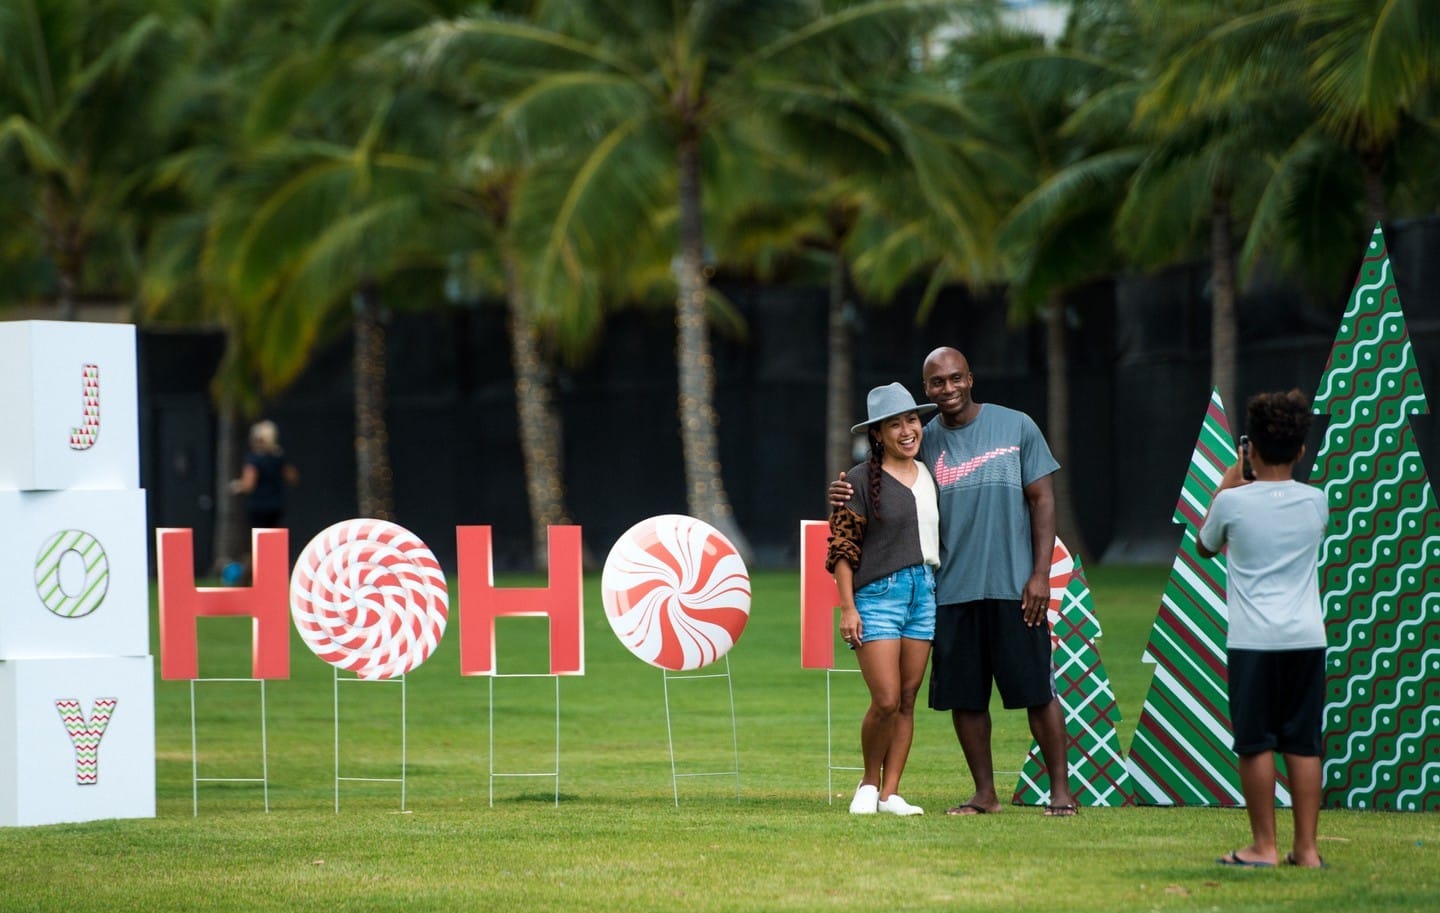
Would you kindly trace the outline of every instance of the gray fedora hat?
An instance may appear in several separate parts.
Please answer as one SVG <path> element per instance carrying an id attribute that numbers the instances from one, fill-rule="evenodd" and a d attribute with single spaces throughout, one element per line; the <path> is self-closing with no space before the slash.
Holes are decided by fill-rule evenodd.
<path id="1" fill-rule="evenodd" d="M 911 412 L 917 412 L 921 417 L 937 410 L 938 406 L 931 403 L 917 404 L 907 389 L 900 382 L 893 382 L 889 384 L 871 389 L 867 395 L 867 420 L 852 426 L 851 432 L 856 434 L 862 433 L 871 425 L 889 418 Z"/>

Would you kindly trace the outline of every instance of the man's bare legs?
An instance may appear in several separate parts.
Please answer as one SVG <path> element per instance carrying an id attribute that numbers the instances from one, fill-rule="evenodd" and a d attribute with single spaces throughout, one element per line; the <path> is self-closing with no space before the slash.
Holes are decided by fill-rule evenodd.
<path id="1" fill-rule="evenodd" d="M 952 710 L 952 722 L 975 786 L 975 792 L 968 800 L 949 810 L 950 814 L 963 815 L 999 812 L 1001 806 L 995 791 L 991 747 L 992 722 L 988 711 L 974 711 Z"/>
<path id="2" fill-rule="evenodd" d="M 1050 781 L 1050 795 L 1047 813 L 1052 816 L 1069 816 L 1076 813 L 1078 806 L 1070 787 L 1068 776 L 1068 751 L 1063 709 L 1057 696 L 1044 706 L 1027 708 L 1030 728 L 1040 750 Z"/>
<path id="3" fill-rule="evenodd" d="M 956 710 L 952 712 L 952 721 L 975 786 L 974 794 L 950 812 L 959 815 L 999 812 L 1001 804 L 995 789 L 991 740 L 992 721 L 988 711 L 980 712 Z M 1042 757 L 1051 776 L 1051 791 L 1050 804 L 1053 809 L 1077 805 L 1068 781 L 1068 758 L 1062 709 L 1057 698 L 1045 706 L 1027 709 L 1031 732 L 1040 747 Z"/>

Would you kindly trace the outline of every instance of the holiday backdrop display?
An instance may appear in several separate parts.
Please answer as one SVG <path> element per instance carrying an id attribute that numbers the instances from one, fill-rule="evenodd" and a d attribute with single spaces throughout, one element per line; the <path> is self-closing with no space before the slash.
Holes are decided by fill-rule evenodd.
<path id="1" fill-rule="evenodd" d="M 139 486 L 135 333 L 131 326 L 27 321 L 0 323 L 0 523 L 0 825 L 27 825 L 155 815 L 153 668 L 149 652 L 145 497 Z"/>
<path id="2" fill-rule="evenodd" d="M 139 489 L 133 327 L 17 321 L 0 325 L 0 505 L 0 826 L 154 815 L 153 669 L 148 651 L 144 492 Z M 1309 481 L 1325 489 L 1331 527 L 1318 560 L 1328 635 L 1325 723 L 1325 803 L 1334 807 L 1440 810 L 1440 514 L 1408 418 L 1428 410 L 1381 233 L 1377 227 L 1313 402 L 1326 427 Z M 1228 719 L 1224 558 L 1202 559 L 1196 547 L 1197 531 L 1235 447 L 1223 404 L 1213 391 L 1174 515 L 1183 535 L 1144 659 L 1157 667 L 1125 766 L 1119 765 L 1114 697 L 1095 645 L 1100 632 L 1083 571 L 1057 541 L 1050 623 L 1071 754 L 1072 786 L 1085 804 L 1241 805 Z M 449 621 L 450 596 L 444 574 L 426 545 L 403 528 L 373 519 L 337 523 L 312 541 L 292 569 L 286 530 L 255 531 L 253 585 L 206 589 L 195 584 L 190 530 L 157 530 L 162 678 L 197 678 L 196 620 L 216 615 L 252 618 L 254 678 L 288 678 L 291 626 L 318 657 L 362 679 L 400 678 L 433 655 Z M 669 675 L 723 661 L 749 620 L 751 581 L 731 543 L 696 519 L 668 514 L 638 523 L 614 545 L 601 582 L 606 618 L 628 650 Z M 530 614 L 550 619 L 550 675 L 584 674 L 579 527 L 552 527 L 549 584 L 538 588 L 495 587 L 488 526 L 457 527 L 461 675 L 495 675 L 495 618 Z M 819 523 L 802 525 L 800 648 L 803 668 L 833 668 L 835 589 L 822 567 L 826 529 Z M 1026 804 L 1047 801 L 1046 773 L 1032 748 L 1013 799 Z M 1283 777 L 1275 799 L 1290 801 Z"/>
<path id="3" fill-rule="evenodd" d="M 1440 810 L 1440 512 L 1410 425 L 1410 416 L 1429 412 L 1380 226 L 1376 226 L 1314 399 L 1315 412 L 1328 416 L 1324 439 L 1309 480 L 1326 491 L 1331 525 L 1322 547 L 1322 595 L 1328 634 L 1324 758 L 1324 803 L 1329 806 L 1373 809 Z"/>

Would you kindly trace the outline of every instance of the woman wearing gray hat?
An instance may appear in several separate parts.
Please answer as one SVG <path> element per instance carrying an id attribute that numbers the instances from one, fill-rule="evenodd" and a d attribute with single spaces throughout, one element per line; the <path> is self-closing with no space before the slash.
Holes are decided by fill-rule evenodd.
<path id="1" fill-rule="evenodd" d="M 864 773 L 850 806 L 851 814 L 887 813 L 918 816 L 924 810 L 905 801 L 897 792 L 913 737 L 915 700 L 928 663 L 935 622 L 934 569 L 939 563 L 938 491 L 928 470 L 917 458 L 923 433 L 921 417 L 938 408 L 932 404 L 918 404 L 899 382 L 872 389 L 867 396 L 867 419 L 851 428 L 853 433 L 867 433 L 871 449 L 869 459 L 848 472 L 846 478 L 863 479 L 846 505 L 831 512 L 827 569 L 833 573 L 841 599 L 841 635 L 855 652 L 872 700 L 860 729 Z"/>

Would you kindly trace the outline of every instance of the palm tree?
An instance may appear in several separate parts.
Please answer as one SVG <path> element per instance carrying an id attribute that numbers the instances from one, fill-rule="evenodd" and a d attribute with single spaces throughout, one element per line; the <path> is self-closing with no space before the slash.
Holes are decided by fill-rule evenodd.
<path id="1" fill-rule="evenodd" d="M 1440 25 L 1434 5 L 1423 0 L 1391 0 L 1382 4 L 1369 0 L 1307 0 L 1299 5 L 1299 24 L 1307 43 L 1311 96 L 1318 110 L 1321 125 L 1351 148 L 1363 167 L 1365 215 L 1369 226 L 1387 217 L 1385 171 L 1393 156 L 1395 143 L 1417 116 L 1433 116 L 1440 80 Z"/>
<path id="2" fill-rule="evenodd" d="M 347 324 L 353 326 L 356 427 L 357 508 L 363 517 L 394 518 L 385 414 L 385 341 L 383 295 L 385 281 L 409 269 L 427 265 L 439 274 L 447 241 L 435 236 L 455 230 L 458 215 L 438 202 L 445 185 L 432 161 L 382 148 L 385 124 L 401 116 L 395 107 L 384 103 L 356 145 L 310 142 L 282 151 L 266 167 L 275 177 L 236 245 L 232 279 L 237 287 L 264 394 L 275 395 L 299 376 L 320 344 Z"/>
<path id="3" fill-rule="evenodd" d="M 77 316 L 79 291 L 87 279 L 87 262 L 99 249 L 112 264 L 127 261 L 139 194 L 156 148 L 166 147 L 153 103 L 178 45 L 170 25 L 168 4 L 142 4 L 116 0 L 100 0 L 83 6 L 66 0 L 15 0 L 0 9 L 0 178 L 21 183 L 24 219 L 6 221 L 0 234 L 28 233 L 54 269 L 58 317 L 69 320 Z M 5 161 L 13 150 L 17 160 Z"/>
<path id="4" fill-rule="evenodd" d="M 462 230 L 464 213 L 438 214 L 439 170 L 433 161 L 403 152 L 401 139 L 425 148 L 433 141 L 434 113 L 423 93 L 391 90 L 388 75 L 372 67 L 367 56 L 384 41 L 448 10 L 401 2 L 351 6 L 317 2 L 297 5 L 269 0 L 218 1 L 202 29 L 211 44 L 181 105 L 210 125 L 184 153 L 168 161 L 161 176 L 193 202 L 191 211 L 155 234 L 146 294 L 153 307 L 184 315 L 207 315 L 227 330 L 227 353 L 216 383 L 222 428 L 220 480 L 231 478 L 241 439 L 224 435 L 300 374 L 319 345 L 353 322 L 355 343 L 357 499 L 361 513 L 382 518 L 393 514 L 384 415 L 383 295 L 387 280 L 420 263 L 440 265 L 448 243 L 435 240 L 435 233 Z M 239 543 L 221 539 L 233 551 Z"/>
<path id="5" fill-rule="evenodd" d="M 1398 167 L 1401 155 L 1423 162 L 1433 161 L 1438 140 L 1432 121 L 1440 70 L 1440 27 L 1425 0 L 1291 0 L 1279 3 L 1238 2 L 1217 15 L 1210 4 L 1193 4 L 1199 14 L 1191 24 L 1206 23 L 1178 47 L 1164 74 L 1158 99 L 1175 110 L 1172 116 L 1224 120 L 1245 109 L 1258 114 L 1251 125 L 1269 134 L 1271 125 L 1257 90 L 1283 97 L 1292 141 L 1285 150 L 1270 150 L 1271 177 L 1259 196 L 1239 261 L 1246 272 L 1264 255 L 1314 285 L 1317 274 L 1334 283 L 1347 281 L 1353 271 L 1353 251 L 1361 247 L 1357 236 L 1391 215 L 1390 194 L 1422 182 L 1415 169 Z"/>
<path id="6" fill-rule="evenodd" d="M 583 287 L 555 289 L 554 281 L 565 276 L 535 271 L 536 251 L 569 258 L 575 254 L 563 238 L 551 249 L 550 219 L 554 209 L 543 187 L 551 183 L 557 150 L 532 150 L 494 125 L 502 87 L 512 86 L 506 74 L 487 73 L 478 78 L 464 59 L 436 58 L 428 51 L 434 33 L 449 26 L 437 22 L 389 44 L 382 56 L 406 72 L 408 81 L 423 85 L 444 99 L 456 128 L 446 134 L 438 155 L 453 204 L 473 215 L 474 234 L 457 236 L 450 281 L 453 296 L 473 298 L 496 292 L 504 299 L 514 381 L 517 421 L 530 515 L 532 560 L 536 568 L 548 567 L 548 527 L 571 523 L 564 484 L 563 425 L 556 401 L 555 376 L 559 359 L 577 362 L 593 348 L 599 326 L 597 300 Z"/>
<path id="7" fill-rule="evenodd" d="M 1069 333 L 1065 293 L 1082 284 L 1109 275 L 1119 263 L 1118 251 L 1110 242 L 1117 204 L 1140 156 L 1126 128 L 1134 92 L 1135 64 L 1100 56 L 1093 46 L 1096 40 L 1075 27 L 1075 19 L 1057 47 L 1047 49 L 1041 36 L 1003 30 L 979 33 L 953 47 L 947 61 L 970 106 L 985 126 L 983 140 L 991 147 L 996 205 L 1005 213 L 996 234 L 1003 257 L 1011 323 L 1044 320 L 1047 382 L 1046 423 L 1050 445 L 1061 465 L 1068 465 L 1071 410 L 1067 344 Z M 1062 472 L 1055 479 L 1056 520 L 1060 537 L 1085 560 L 1092 556 L 1077 519 L 1070 476 Z M 1123 20 L 1106 22 L 1106 38 L 1125 24 Z"/>
<path id="8" fill-rule="evenodd" d="M 532 23 L 482 14 L 435 26 L 426 33 L 422 57 L 456 62 L 499 81 L 520 77 L 499 117 L 517 139 L 542 152 L 557 147 L 583 151 L 554 222 L 548 262 L 554 270 L 569 271 L 573 281 L 597 259 L 566 259 L 561 252 L 577 244 L 594 252 L 601 262 L 615 262 L 624 232 L 605 237 L 595 226 L 642 225 L 667 195 L 677 206 L 674 270 L 680 420 L 689 511 L 720 529 L 747 552 L 722 481 L 713 401 L 714 370 L 708 337 L 704 165 L 732 141 L 740 123 L 782 113 L 817 87 L 785 80 L 798 62 L 839 34 L 877 27 L 926 10 L 948 12 L 955 4 L 875 0 L 816 15 L 813 5 L 801 2 L 751 2 L 714 0 L 677 4 L 648 0 L 620 5 L 596 1 L 543 5 Z"/>
<path id="9" fill-rule="evenodd" d="M 984 240 L 995 220 L 982 168 L 975 161 L 976 120 L 916 54 L 926 41 L 924 20 L 905 28 L 844 37 L 821 65 L 829 71 L 807 74 L 811 85 L 833 87 L 794 104 L 785 120 L 749 133 L 747 154 L 728 157 L 737 167 L 720 169 L 714 186 L 716 250 L 731 269 L 743 263 L 764 279 L 803 268 L 805 281 L 824 281 L 827 287 L 826 472 L 832 478 L 853 463 L 854 343 L 855 310 L 861 303 L 888 306 L 902 286 L 919 279 L 929 280 L 916 317 L 922 321 L 944 282 L 984 282 L 994 277 L 994 262 Z"/>
<path id="10" fill-rule="evenodd" d="M 460 241 L 468 245 L 464 266 L 468 284 L 496 285 L 496 273 L 505 304 L 515 392 L 517 420 L 530 517 L 532 562 L 537 569 L 548 569 L 549 547 L 548 527 L 572 523 L 564 484 L 563 428 L 555 387 L 555 338 L 565 332 L 553 321 L 543 324 L 536 313 L 544 310 L 532 300 L 523 257 L 514 237 L 513 217 L 524 172 L 518 168 L 498 168 L 483 144 L 460 152 L 450 170 L 459 201 L 479 215 L 483 234 Z M 571 341 L 572 347 L 583 349 L 589 329 L 573 329 L 581 338 Z M 462 110 L 456 117 L 471 116 Z"/>
<path id="11" fill-rule="evenodd" d="M 1259 62 L 1232 72 L 1212 36 L 1250 15 L 1267 16 L 1264 0 L 1245 0 L 1222 7 L 1200 2 L 1176 4 L 1143 20 L 1146 45 L 1155 49 L 1153 76 L 1136 103 L 1136 126 L 1150 149 L 1133 182 L 1120 216 L 1121 235 L 1140 264 L 1153 265 L 1181 258 L 1205 238 L 1211 267 L 1211 379 L 1226 403 L 1234 403 L 1238 344 L 1236 255 L 1237 239 L 1247 239 L 1258 201 L 1274 173 L 1274 163 L 1303 132 L 1311 116 L 1300 74 L 1304 69 L 1297 45 L 1277 45 Z"/>
<path id="12" fill-rule="evenodd" d="M 264 139 L 247 131 L 245 123 L 253 86 L 264 78 L 270 62 L 255 49 L 269 47 L 278 23 L 255 3 L 221 1 L 198 7 L 181 28 L 188 40 L 185 55 L 177 57 L 175 76 L 163 90 L 166 110 L 180 136 L 173 151 L 160 158 L 146 190 L 173 200 L 171 210 L 154 220 L 147 235 L 137 302 L 141 315 L 149 321 L 217 328 L 224 337 L 223 355 L 210 389 L 217 415 L 213 570 L 217 573 L 247 550 L 248 532 L 228 481 L 238 477 L 247 421 L 258 417 L 263 407 L 256 353 L 229 276 L 235 248 L 254 209 L 244 191 L 247 165 Z"/>
<path id="13" fill-rule="evenodd" d="M 387 286 L 419 268 L 440 276 L 459 239 L 473 234 L 476 219 L 449 199 L 444 165 L 434 154 L 447 134 L 450 108 L 426 90 L 398 83 L 398 76 L 376 53 L 390 41 L 453 12 L 454 4 L 439 0 L 342 5 L 317 0 L 304 4 L 284 56 L 260 90 L 251 118 L 274 121 L 283 140 L 268 151 L 258 171 L 273 178 L 238 247 L 234 274 L 266 343 L 258 366 L 267 391 L 276 392 L 300 374 L 320 342 L 347 326 L 353 328 L 356 426 L 357 509 L 364 515 L 388 520 L 394 513 L 386 415 L 385 331 Z"/>

